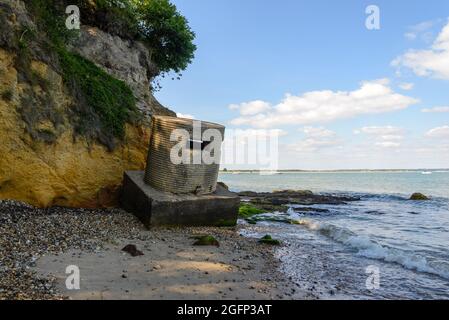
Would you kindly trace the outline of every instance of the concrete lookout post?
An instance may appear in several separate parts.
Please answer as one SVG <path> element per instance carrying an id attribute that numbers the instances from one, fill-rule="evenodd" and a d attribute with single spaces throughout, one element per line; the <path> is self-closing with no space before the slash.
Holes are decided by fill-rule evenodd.
<path id="1" fill-rule="evenodd" d="M 214 123 L 178 118 L 163 116 L 154 116 L 152 120 L 151 138 L 148 155 L 147 166 L 145 176 L 145 182 L 156 189 L 177 194 L 188 194 L 190 193 L 199 195 L 213 193 L 216 189 L 217 180 L 220 166 L 219 159 L 213 163 L 208 164 L 203 161 L 202 152 L 209 152 L 208 147 L 211 141 L 210 137 L 205 138 L 208 132 L 219 134 L 222 141 L 225 131 L 225 127 Z M 179 144 L 185 144 L 184 152 L 185 154 L 185 163 L 174 163 L 171 159 L 174 148 Z M 213 152 L 218 152 L 221 147 L 221 142 L 216 143 Z"/>
<path id="2" fill-rule="evenodd" d="M 231 226 L 236 225 L 240 200 L 238 196 L 217 183 L 221 143 L 224 136 L 225 127 L 214 123 L 172 117 L 154 116 L 152 120 L 151 136 L 146 171 L 125 171 L 121 201 L 122 205 L 125 209 L 138 217 L 147 227 L 156 226 Z"/>

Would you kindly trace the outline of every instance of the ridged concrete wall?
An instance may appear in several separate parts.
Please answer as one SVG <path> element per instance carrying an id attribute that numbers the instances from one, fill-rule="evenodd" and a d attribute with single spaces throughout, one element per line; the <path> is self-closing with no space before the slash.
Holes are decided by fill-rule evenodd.
<path id="1" fill-rule="evenodd" d="M 191 139 L 193 139 L 193 120 L 163 116 L 154 116 L 152 119 L 152 126 L 150 143 L 147 166 L 145 174 L 145 182 L 156 189 L 177 194 L 182 194 L 193 193 L 199 195 L 213 193 L 216 189 L 219 167 L 219 163 L 213 164 L 206 164 L 201 161 L 201 164 L 193 164 L 193 162 L 186 164 L 173 164 L 170 158 L 171 148 L 180 142 L 169 140 L 174 129 L 185 129 L 189 134 Z M 224 138 L 225 127 L 217 124 L 206 122 L 201 122 L 201 137 L 206 129 L 217 129 Z M 194 153 L 202 152 L 200 149 L 194 150 L 189 149 L 191 160 Z"/>

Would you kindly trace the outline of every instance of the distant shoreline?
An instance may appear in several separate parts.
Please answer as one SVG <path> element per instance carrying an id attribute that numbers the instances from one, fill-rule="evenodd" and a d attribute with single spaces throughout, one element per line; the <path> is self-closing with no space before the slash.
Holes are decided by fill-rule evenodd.
<path id="1" fill-rule="evenodd" d="M 449 168 L 445 168 L 431 169 L 423 168 L 421 169 L 346 169 L 324 170 L 310 170 L 292 169 L 288 169 L 278 170 L 274 172 L 278 173 L 366 173 L 385 172 L 383 173 L 392 172 L 449 172 Z M 220 173 L 271 173 L 275 171 L 264 170 L 256 170 L 258 169 L 251 170 L 220 170 Z"/>

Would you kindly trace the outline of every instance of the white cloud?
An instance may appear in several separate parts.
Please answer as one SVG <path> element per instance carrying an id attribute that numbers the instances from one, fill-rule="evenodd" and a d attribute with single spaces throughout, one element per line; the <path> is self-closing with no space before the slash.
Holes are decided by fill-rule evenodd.
<path id="1" fill-rule="evenodd" d="M 403 35 L 409 40 L 412 40 L 421 39 L 425 41 L 429 41 L 429 39 L 431 39 L 433 35 L 431 31 L 430 30 L 437 24 L 442 21 L 439 19 L 435 19 L 437 20 L 431 20 L 422 22 L 412 26 L 408 27 L 408 31 Z"/>
<path id="2" fill-rule="evenodd" d="M 190 119 L 194 119 L 196 118 L 192 115 L 188 114 L 177 113 L 177 115 L 176 113 L 177 117 L 181 118 Z"/>
<path id="3" fill-rule="evenodd" d="M 315 127 L 308 126 L 299 130 L 305 134 L 305 138 L 296 143 L 288 145 L 289 149 L 299 152 L 309 152 L 314 151 L 325 148 L 338 146 L 341 144 L 341 140 L 337 137 L 336 133 L 323 127 Z"/>
<path id="4" fill-rule="evenodd" d="M 428 131 L 426 134 L 427 137 L 436 138 L 449 138 L 449 126 L 445 125 L 446 126 L 438 127 L 434 128 Z"/>
<path id="5" fill-rule="evenodd" d="M 396 140 L 402 140 L 404 137 L 401 135 L 384 135 L 379 137 L 381 138 L 381 139 L 390 141 L 394 140 L 398 141 Z"/>
<path id="6" fill-rule="evenodd" d="M 449 20 L 429 49 L 423 50 L 410 50 L 401 56 L 397 57 L 392 63 L 392 65 L 399 68 L 404 67 L 411 69 L 416 75 L 424 77 L 432 77 L 442 79 L 449 80 Z"/>
<path id="7" fill-rule="evenodd" d="M 309 124 L 324 123 L 340 119 L 351 118 L 360 115 L 390 112 L 405 109 L 411 105 L 420 102 L 413 98 L 396 93 L 390 88 L 388 79 L 381 79 L 379 80 L 362 82 L 359 89 L 352 91 L 334 91 L 328 90 L 307 92 L 299 96 L 288 94 L 285 97 L 279 104 L 272 106 L 262 101 L 257 101 L 236 105 L 232 105 L 231 109 L 240 110 L 241 116 L 231 121 L 232 125 L 248 125 L 253 127 L 262 128 L 274 127 L 279 125 L 296 124 L 305 125 Z M 248 113 L 247 109 L 253 110 L 250 106 L 257 105 L 259 109 L 263 109 L 264 111 Z M 245 110 L 246 115 L 242 114 L 242 110 Z"/>
<path id="8" fill-rule="evenodd" d="M 369 126 L 354 130 L 354 134 L 359 134 L 363 133 L 373 138 L 375 146 L 386 148 L 396 148 L 401 146 L 401 143 L 399 141 L 403 140 L 404 129 L 399 127 L 389 126 Z"/>
<path id="9" fill-rule="evenodd" d="M 388 148 L 396 148 L 401 146 L 401 144 L 397 142 L 387 141 L 384 141 L 380 142 L 376 142 L 375 145 L 379 147 Z"/>
<path id="10" fill-rule="evenodd" d="M 406 91 L 412 90 L 414 88 L 414 84 L 412 83 L 401 83 L 400 85 L 399 83 L 399 88 Z"/>
<path id="11" fill-rule="evenodd" d="M 405 129 L 397 127 L 391 126 L 368 126 L 356 130 L 353 132 L 357 134 L 362 133 L 364 133 L 370 135 L 382 136 L 401 135 L 403 134 L 404 130 Z"/>
<path id="12" fill-rule="evenodd" d="M 260 100 L 256 100 L 251 102 L 238 104 L 231 104 L 228 109 L 235 110 L 239 110 L 240 114 L 243 116 L 248 116 L 257 114 L 268 110 L 272 108 L 271 107 L 269 103 Z"/>
<path id="13" fill-rule="evenodd" d="M 422 112 L 427 113 L 442 113 L 449 112 L 449 106 L 438 106 L 440 107 L 426 108 L 421 110 Z"/>
<path id="14" fill-rule="evenodd" d="M 234 131 L 236 136 L 249 137 L 255 137 L 263 139 L 266 138 L 278 136 L 277 137 L 285 136 L 289 133 L 287 131 L 280 129 L 272 129 L 268 130 L 264 129 L 250 129 L 242 130 L 238 129 Z"/>
<path id="15" fill-rule="evenodd" d="M 323 127 L 314 127 L 308 126 L 299 130 L 306 134 L 306 136 L 310 137 L 319 138 L 324 138 L 335 137 L 336 135 L 336 133 Z"/>

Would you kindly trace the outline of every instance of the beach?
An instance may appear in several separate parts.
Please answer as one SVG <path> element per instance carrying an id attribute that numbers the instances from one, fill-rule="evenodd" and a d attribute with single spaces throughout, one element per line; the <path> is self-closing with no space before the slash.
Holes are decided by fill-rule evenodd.
<path id="1" fill-rule="evenodd" d="M 145 228 L 137 218 L 121 209 L 73 209 L 56 207 L 41 210 L 15 201 L 0 201 L 0 299 L 7 299 L 209 299 L 421 299 L 449 299 L 448 233 L 449 205 L 446 187 L 449 180 L 448 172 L 435 172 L 429 175 L 418 172 L 372 173 L 316 173 L 263 176 L 257 174 L 221 175 L 220 179 L 239 194 L 249 216 L 241 216 L 235 228 Z M 68 290 L 65 280 L 71 275 L 65 271 L 68 266 L 77 266 L 80 274 L 80 290 Z M 194 246 L 196 236 L 212 235 L 220 246 Z M 426 201 L 410 201 L 412 191 L 422 191 L 431 198 Z M 276 247 L 258 242 L 267 234 L 282 242 Z M 144 255 L 133 256 L 121 249 L 132 244 Z M 368 282 L 373 272 L 377 272 L 379 283 L 373 289 Z M 324 189 L 340 181 L 342 191 Z M 264 212 L 251 215 L 251 205 Z M 281 191 L 272 191 L 282 185 L 293 189 Z M 301 189 L 305 180 L 313 191 Z"/>
<path id="2" fill-rule="evenodd" d="M 92 210 L 59 208 L 39 209 L 12 201 L 1 201 L 0 206 L 0 259 L 0 299 L 191 299 L 195 300 L 212 299 L 312 299 L 317 297 L 311 292 L 303 290 L 278 270 L 280 262 L 274 255 L 275 249 L 271 246 L 258 243 L 257 239 L 250 239 L 241 235 L 246 226 L 240 225 L 234 228 L 171 228 L 146 230 L 135 217 L 119 209 Z M 66 267 L 75 265 L 80 270 L 80 290 L 68 290 L 66 286 Z M 219 246 L 193 246 L 194 235 L 213 235 L 219 242 Z M 135 257 L 121 250 L 128 244 L 134 244 L 144 255 Z"/>

